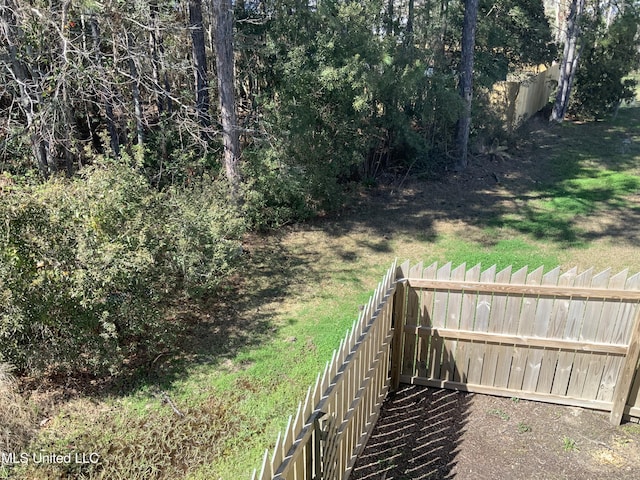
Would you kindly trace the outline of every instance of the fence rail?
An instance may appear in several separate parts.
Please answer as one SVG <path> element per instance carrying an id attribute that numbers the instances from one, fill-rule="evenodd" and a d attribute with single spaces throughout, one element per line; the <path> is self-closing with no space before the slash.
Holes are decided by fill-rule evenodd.
<path id="1" fill-rule="evenodd" d="M 400 266 L 392 265 L 356 321 L 292 417 L 271 454 L 266 450 L 260 473 L 254 472 L 253 479 L 331 480 L 348 479 L 357 458 L 369 438 L 388 390 L 405 383 L 521 398 L 611 411 L 611 423 L 619 424 L 623 414 L 640 417 L 640 375 L 637 368 L 640 355 L 640 273 L 630 276 L 627 270 L 614 274 L 609 270 L 597 273 L 590 269 L 580 273 L 575 268 L 562 273 L 558 267 L 544 274 L 542 267 L 530 271 L 527 267 L 514 271 L 511 266 L 498 272 L 494 266 L 482 271 L 480 264 L 468 269 L 465 264 L 453 268 L 451 262 L 439 267 L 437 263 L 424 267 L 422 263 L 411 266 L 408 261 Z"/>

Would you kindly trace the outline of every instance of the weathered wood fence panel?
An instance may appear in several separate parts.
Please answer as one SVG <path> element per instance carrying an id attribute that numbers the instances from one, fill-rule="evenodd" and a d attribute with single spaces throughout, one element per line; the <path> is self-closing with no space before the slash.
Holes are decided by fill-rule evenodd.
<path id="1" fill-rule="evenodd" d="M 309 388 L 305 401 L 299 405 L 296 415 L 290 418 L 284 433 L 279 436 L 272 454 L 266 451 L 260 473 L 254 471 L 254 480 L 276 479 L 307 480 L 316 479 L 346 479 L 376 422 L 382 404 L 389 388 L 390 348 L 393 337 L 392 321 L 396 271 L 395 262 L 388 271 L 357 320 L 327 364 L 322 375 L 318 377 L 313 388 Z"/>
<path id="2" fill-rule="evenodd" d="M 557 84 L 559 76 L 559 65 L 555 64 L 524 81 L 501 81 L 494 84 L 490 97 L 494 107 L 501 114 L 506 126 L 510 130 L 515 129 L 549 103 L 550 95 Z"/>
<path id="3" fill-rule="evenodd" d="M 593 268 L 580 273 L 575 268 L 562 273 L 558 267 L 544 274 L 542 266 L 532 271 L 525 267 L 513 272 L 511 266 L 498 272 L 494 266 L 482 271 L 480 264 L 468 269 L 464 263 L 454 269 L 451 264 L 412 265 L 408 261 L 397 267 L 393 264 L 333 356 L 280 436 L 272 453 L 266 451 L 260 473 L 254 472 L 253 480 L 346 480 L 372 431 L 389 388 L 396 389 L 400 383 L 414 384 L 520 398 L 611 411 L 611 423 L 619 423 L 623 414 L 640 417 L 640 273 L 630 276 L 626 270 L 613 275 L 609 269 L 594 275 Z"/>
<path id="4" fill-rule="evenodd" d="M 529 273 L 525 267 L 512 274 L 511 266 L 499 272 L 493 267 L 481 272 L 479 265 L 468 270 L 462 265 L 454 269 L 448 264 L 438 268 L 437 263 L 423 269 L 421 264 L 411 267 L 406 263 L 401 266 L 407 291 L 403 300 L 407 304 L 402 331 L 403 354 L 398 356 L 400 375 L 396 382 L 418 384 L 524 398 L 612 411 L 612 422 L 624 413 L 637 415 L 640 384 L 636 370 L 637 363 L 638 321 L 640 313 L 640 274 L 629 276 L 626 270 L 613 275 L 608 270 L 594 275 L 591 269 L 578 275 L 576 268 L 563 273 L 557 268 L 543 274 L 541 267 Z"/>

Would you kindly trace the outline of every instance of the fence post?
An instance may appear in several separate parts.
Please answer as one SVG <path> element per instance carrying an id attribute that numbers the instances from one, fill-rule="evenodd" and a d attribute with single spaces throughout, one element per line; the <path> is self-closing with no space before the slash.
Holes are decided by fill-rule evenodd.
<path id="1" fill-rule="evenodd" d="M 408 285 L 406 280 L 400 280 L 397 284 L 393 299 L 393 322 L 394 328 L 391 352 L 391 390 L 396 391 L 399 387 L 399 383 L 402 359 L 402 342 L 404 334 L 404 325 L 406 321 L 406 290 Z"/>
<path id="2" fill-rule="evenodd" d="M 320 424 L 320 419 L 324 417 L 326 413 L 321 411 L 316 414 L 313 419 L 314 429 L 314 444 L 313 448 L 314 464 L 314 469 L 313 476 L 306 477 L 315 480 L 322 480 L 323 476 L 322 467 L 323 462 L 322 459 L 322 455 L 321 442 L 325 442 L 327 439 L 327 432 L 323 430 Z"/>
<path id="3" fill-rule="evenodd" d="M 634 322 L 634 326 L 626 356 L 614 391 L 613 400 L 613 404 L 610 417 L 611 424 L 618 425 L 621 423 L 624 408 L 628 399 L 630 391 L 640 356 L 640 304 L 638 304 Z"/>

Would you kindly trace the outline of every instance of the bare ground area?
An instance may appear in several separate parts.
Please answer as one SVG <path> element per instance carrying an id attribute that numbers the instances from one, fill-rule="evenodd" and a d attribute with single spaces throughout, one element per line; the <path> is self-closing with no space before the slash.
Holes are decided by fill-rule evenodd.
<path id="1" fill-rule="evenodd" d="M 606 413 L 579 408 L 415 386 L 404 386 L 400 391 L 389 396 L 382 409 L 379 420 L 350 478 L 354 480 L 485 479 L 537 479 L 630 480 L 640 478 L 640 425 L 631 423 L 616 428 L 610 424 Z"/>

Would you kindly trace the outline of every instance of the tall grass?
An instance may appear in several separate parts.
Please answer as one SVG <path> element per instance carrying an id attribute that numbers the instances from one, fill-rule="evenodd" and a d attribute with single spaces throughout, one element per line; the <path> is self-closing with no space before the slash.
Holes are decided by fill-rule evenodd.
<path id="1" fill-rule="evenodd" d="M 0 363 L 0 453 L 19 453 L 24 449 L 35 432 L 35 411 L 23 398 L 18 392 L 17 383 L 12 373 L 12 367 L 6 363 Z M 8 468 L 0 462 L 0 479 L 8 475 Z"/>

